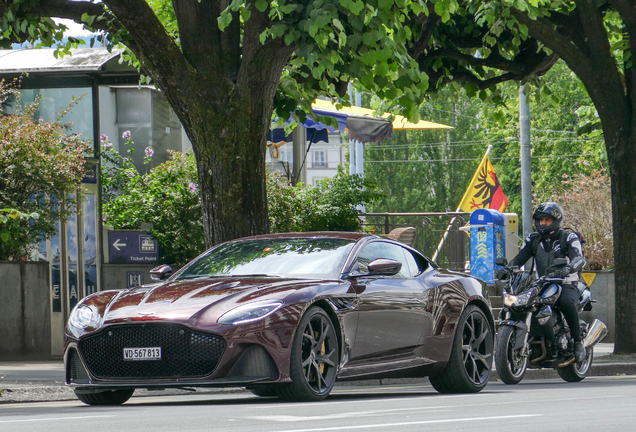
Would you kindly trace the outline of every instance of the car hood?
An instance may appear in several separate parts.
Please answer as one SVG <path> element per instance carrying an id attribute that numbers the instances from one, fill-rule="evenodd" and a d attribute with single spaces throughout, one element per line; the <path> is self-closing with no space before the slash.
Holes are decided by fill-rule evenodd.
<path id="1" fill-rule="evenodd" d="M 142 286 L 120 292 L 106 301 L 100 302 L 98 296 L 92 303 L 99 311 L 102 318 L 102 325 L 126 321 L 144 321 L 167 320 L 194 324 L 201 315 L 206 314 L 206 321 L 215 321 L 224 313 L 238 306 L 251 302 L 281 300 L 287 303 L 311 296 L 310 291 L 300 296 L 299 291 L 309 287 L 316 287 L 325 283 L 338 284 L 343 281 L 331 281 L 258 277 L 259 278 L 247 277 L 241 278 L 234 277 L 230 278 L 201 279 L 182 281 L 174 281 Z"/>

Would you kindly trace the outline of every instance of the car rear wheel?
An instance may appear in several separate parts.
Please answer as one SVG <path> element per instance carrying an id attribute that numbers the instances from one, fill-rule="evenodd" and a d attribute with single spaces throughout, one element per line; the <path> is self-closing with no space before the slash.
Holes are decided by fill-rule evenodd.
<path id="1" fill-rule="evenodd" d="M 453 342 L 450 358 L 446 367 L 441 374 L 429 377 L 430 382 L 439 393 L 472 393 L 481 391 L 487 384 L 491 373 L 494 344 L 494 333 L 491 325 L 484 312 L 478 307 L 474 305 L 468 305 L 460 317 Z"/>
<path id="2" fill-rule="evenodd" d="M 324 310 L 318 307 L 311 307 L 302 318 L 293 340 L 290 362 L 290 375 L 293 383 L 276 388 L 279 397 L 290 400 L 301 401 L 317 401 L 325 399 L 331 391 L 335 382 L 339 356 L 338 341 L 335 328 L 330 318 Z"/>
<path id="3" fill-rule="evenodd" d="M 132 395 L 135 389 L 123 389 L 121 390 L 112 390 L 96 393 L 75 393 L 78 399 L 82 402 L 88 405 L 120 405 L 126 402 Z"/>

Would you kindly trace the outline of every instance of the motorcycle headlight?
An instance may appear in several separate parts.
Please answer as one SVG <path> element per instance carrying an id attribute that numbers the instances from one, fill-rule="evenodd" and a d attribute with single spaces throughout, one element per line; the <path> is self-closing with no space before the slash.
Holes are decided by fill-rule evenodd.
<path id="1" fill-rule="evenodd" d="M 218 320 L 218 324 L 231 325 L 236 325 L 256 321 L 266 317 L 266 316 L 270 315 L 283 306 L 283 301 L 274 301 L 276 302 L 262 303 L 256 303 L 240 306 L 229 311 L 223 315 Z"/>
<path id="2" fill-rule="evenodd" d="M 96 310 L 89 306 L 80 304 L 74 308 L 69 317 L 68 324 L 69 329 L 77 336 L 81 335 L 87 327 L 98 327 L 99 325 L 100 317 Z"/>
<path id="3" fill-rule="evenodd" d="M 503 299 L 504 305 L 508 307 L 517 307 L 522 306 L 526 306 L 531 297 L 533 292 L 534 291 L 530 290 L 515 296 L 516 295 L 504 294 Z"/>

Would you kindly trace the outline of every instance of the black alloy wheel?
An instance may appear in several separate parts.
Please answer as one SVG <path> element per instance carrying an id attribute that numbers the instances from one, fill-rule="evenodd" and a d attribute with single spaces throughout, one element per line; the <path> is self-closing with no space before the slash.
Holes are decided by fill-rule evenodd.
<path id="1" fill-rule="evenodd" d="M 324 310 L 314 306 L 307 311 L 301 320 L 293 341 L 290 363 L 290 375 L 292 380 L 291 384 L 277 388 L 278 396 L 286 399 L 300 401 L 317 401 L 325 399 L 331 391 L 336 380 L 337 367 L 339 357 L 338 340 L 335 328 L 330 318 Z"/>
<path id="2" fill-rule="evenodd" d="M 560 368 L 558 367 L 556 368 L 557 372 L 562 379 L 568 382 L 580 382 L 586 377 L 588 373 L 591 368 L 593 357 L 593 348 L 586 348 L 586 356 L 584 360 L 580 363 L 574 362 L 564 367 Z"/>
<path id="3" fill-rule="evenodd" d="M 494 343 L 494 333 L 490 322 L 483 311 L 477 305 L 467 305 L 459 320 L 448 365 L 441 374 L 428 378 L 434 388 L 441 393 L 472 393 L 481 391 L 487 384 L 490 377 L 492 366 Z"/>
<path id="4" fill-rule="evenodd" d="M 519 349 L 515 349 L 516 341 L 516 328 L 511 326 L 503 326 L 498 330 L 495 359 L 496 368 L 499 378 L 506 384 L 518 384 L 523 378 L 526 371 L 528 361 L 528 357 L 522 355 L 523 348 Z"/>

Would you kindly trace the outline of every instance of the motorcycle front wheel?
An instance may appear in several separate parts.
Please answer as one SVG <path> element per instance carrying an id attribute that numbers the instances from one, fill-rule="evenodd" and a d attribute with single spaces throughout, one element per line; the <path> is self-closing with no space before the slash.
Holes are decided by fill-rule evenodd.
<path id="1" fill-rule="evenodd" d="M 593 354 L 593 348 L 588 348 L 586 351 L 586 356 L 584 360 L 580 363 L 576 363 L 574 362 L 566 366 L 561 368 L 557 367 L 556 370 L 560 377 L 564 380 L 568 382 L 579 382 L 583 380 L 587 375 L 590 369 L 592 364 Z"/>
<path id="2" fill-rule="evenodd" d="M 528 358 L 521 355 L 522 349 L 516 350 L 515 347 L 516 341 L 515 328 L 510 326 L 504 326 L 499 329 L 496 341 L 495 362 L 497 373 L 502 382 L 506 384 L 518 384 L 524 377 L 526 371 Z"/>

